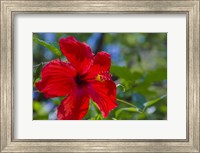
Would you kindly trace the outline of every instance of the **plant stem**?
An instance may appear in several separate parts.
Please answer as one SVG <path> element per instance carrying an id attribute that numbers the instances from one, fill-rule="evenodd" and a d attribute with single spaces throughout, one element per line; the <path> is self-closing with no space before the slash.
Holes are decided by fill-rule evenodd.
<path id="1" fill-rule="evenodd" d="M 130 106 L 137 108 L 136 106 L 130 103 L 120 99 L 115 99 L 119 102 L 121 102 Z"/>

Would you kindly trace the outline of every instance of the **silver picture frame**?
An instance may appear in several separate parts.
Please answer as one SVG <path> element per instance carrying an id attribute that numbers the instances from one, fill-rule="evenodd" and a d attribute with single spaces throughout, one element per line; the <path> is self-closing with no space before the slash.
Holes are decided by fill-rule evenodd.
<path id="1" fill-rule="evenodd" d="M 1 4 L 1 49 L 0 53 L 1 57 L 0 66 L 1 88 L 0 86 L 1 93 L 0 97 L 1 103 L 0 105 L 1 109 L 0 117 L 1 121 L 1 131 L 0 129 L 1 139 L 0 141 L 1 147 L 0 151 L 9 153 L 18 152 L 54 152 L 58 153 L 63 152 L 191 152 L 200 152 L 199 132 L 200 118 L 199 106 L 200 80 L 200 70 L 199 57 L 200 53 L 199 46 L 199 28 L 200 24 L 199 19 L 200 10 L 199 8 L 200 0 L 186 0 L 182 1 L 176 0 L 147 0 L 143 1 L 135 0 L 115 0 L 111 1 L 97 0 L 86 0 L 82 1 L 64 0 L 16 0 L 0 0 Z M 167 140 L 164 139 L 160 140 L 153 139 L 137 140 L 123 140 L 119 139 L 101 140 L 97 139 L 91 140 L 80 140 L 82 139 L 68 140 L 55 139 L 47 140 L 43 139 L 35 140 L 30 139 L 26 140 L 21 140 L 14 139 L 13 134 L 14 119 L 13 112 L 15 99 L 14 98 L 14 66 L 13 68 L 14 54 L 13 52 L 14 48 L 14 32 L 13 27 L 15 26 L 13 21 L 16 14 L 26 14 L 24 13 L 39 14 L 80 13 L 91 13 L 95 14 L 106 13 L 144 14 L 185 14 L 187 19 L 186 50 L 187 48 L 186 60 L 187 64 L 186 69 L 187 76 L 186 87 L 187 94 L 186 127 L 187 138 L 183 140 L 179 139 Z"/>

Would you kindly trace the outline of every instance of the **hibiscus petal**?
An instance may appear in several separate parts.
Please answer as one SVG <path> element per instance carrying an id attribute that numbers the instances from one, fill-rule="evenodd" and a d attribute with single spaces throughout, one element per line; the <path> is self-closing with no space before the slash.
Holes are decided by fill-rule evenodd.
<path id="1" fill-rule="evenodd" d="M 111 75 L 110 77 L 109 72 L 111 64 L 111 59 L 110 54 L 106 53 L 108 52 L 102 51 L 100 52 L 98 52 L 94 58 L 94 60 L 93 64 L 90 68 L 86 75 L 85 74 L 84 79 L 90 81 L 94 79 L 96 79 L 97 75 L 101 75 L 106 78 L 109 79 L 111 79 Z"/>
<path id="2" fill-rule="evenodd" d="M 36 88 L 40 91 L 43 92 L 46 98 L 50 98 L 55 97 L 64 96 L 70 92 L 74 87 L 76 87 L 75 79 L 76 73 L 75 69 L 69 63 L 63 62 L 59 60 L 53 60 L 47 64 L 43 69 L 41 73 L 41 78 L 42 78 L 39 82 L 35 83 Z"/>
<path id="3" fill-rule="evenodd" d="M 83 118 L 86 114 L 88 110 L 89 106 L 89 97 L 87 93 L 82 89 L 75 89 L 77 90 L 73 90 L 68 96 L 68 97 L 63 100 L 57 110 L 57 118 L 61 120 L 79 120 Z"/>
<path id="4" fill-rule="evenodd" d="M 88 92 L 93 100 L 98 106 L 104 117 L 105 118 L 107 117 L 110 111 L 114 109 L 117 105 L 116 100 L 116 86 L 114 82 L 112 81 L 106 81 L 102 82 L 96 81 L 97 82 L 90 83 L 88 86 Z"/>
<path id="5" fill-rule="evenodd" d="M 111 63 L 111 59 L 110 54 L 104 51 L 100 51 L 102 52 L 98 52 L 95 57 L 94 60 L 93 67 L 97 68 L 97 66 L 99 70 L 104 71 L 108 71 L 110 69 Z"/>
<path id="6" fill-rule="evenodd" d="M 66 57 L 68 60 L 76 69 L 80 74 L 85 74 L 83 73 L 87 72 L 91 65 L 93 61 L 93 54 L 90 47 L 85 43 L 82 43 L 76 40 L 74 37 L 71 36 L 66 38 L 61 38 L 59 42 L 60 48 L 62 52 Z"/>

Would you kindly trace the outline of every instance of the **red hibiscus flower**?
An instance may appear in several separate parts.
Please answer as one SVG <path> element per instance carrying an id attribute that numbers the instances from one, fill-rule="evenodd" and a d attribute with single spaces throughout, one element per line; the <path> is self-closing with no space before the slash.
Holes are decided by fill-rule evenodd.
<path id="1" fill-rule="evenodd" d="M 75 38 L 70 36 L 66 38 L 61 38 L 59 42 L 60 48 L 62 52 L 67 58 L 68 62 L 63 62 L 59 59 L 50 61 L 43 69 L 41 73 L 41 80 L 35 84 L 38 90 L 44 93 L 45 97 L 50 98 L 62 96 L 66 96 L 65 98 L 58 107 L 57 112 L 57 118 L 61 120 L 75 120 L 82 119 L 88 111 L 90 98 L 96 103 L 102 113 L 104 118 L 108 116 L 109 112 L 117 106 L 116 101 L 116 84 L 112 81 L 110 71 L 111 59 L 109 54 L 103 51 L 99 52 L 94 56 L 90 48 L 87 44 L 79 42 Z"/>

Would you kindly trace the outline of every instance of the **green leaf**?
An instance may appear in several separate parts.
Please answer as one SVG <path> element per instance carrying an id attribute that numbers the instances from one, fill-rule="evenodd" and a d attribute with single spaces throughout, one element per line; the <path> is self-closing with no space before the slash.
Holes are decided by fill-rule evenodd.
<path id="1" fill-rule="evenodd" d="M 43 66 L 43 64 L 41 62 L 35 71 L 34 75 L 34 79 L 33 83 L 35 83 L 36 79 L 39 78 L 41 70 L 42 70 Z"/>
<path id="2" fill-rule="evenodd" d="M 145 82 L 151 82 L 160 81 L 167 80 L 167 69 L 165 68 L 159 68 L 153 71 L 148 72 L 147 76 L 145 78 Z"/>
<path id="3" fill-rule="evenodd" d="M 42 107 L 40 102 L 36 101 L 33 101 L 33 108 L 37 113 L 41 108 Z"/>
<path id="4" fill-rule="evenodd" d="M 148 108 L 149 107 L 162 100 L 168 96 L 166 95 L 164 95 L 158 98 L 147 102 L 142 105 L 144 105 L 144 109 Z"/>
<path id="5" fill-rule="evenodd" d="M 128 107 L 130 108 L 122 108 L 118 110 L 115 112 L 116 118 L 117 118 L 122 111 L 127 111 L 137 113 L 141 113 L 141 112 L 138 108 L 132 107 Z"/>
<path id="6" fill-rule="evenodd" d="M 33 37 L 33 40 L 34 42 L 39 44 L 45 47 L 51 51 L 53 53 L 59 58 L 61 55 L 61 54 L 60 50 L 56 47 L 55 48 L 55 43 L 54 45 L 46 42 L 35 37 Z"/>
<path id="7" fill-rule="evenodd" d="M 103 118 L 101 114 L 97 114 L 97 115 L 91 118 L 88 119 L 90 120 L 103 120 Z"/>
<path id="8" fill-rule="evenodd" d="M 131 72 L 127 67 L 123 67 L 112 65 L 110 70 L 112 74 L 116 75 L 117 77 L 122 78 L 126 80 L 133 81 L 134 77 L 133 79 L 133 74 Z"/>
<path id="9" fill-rule="evenodd" d="M 101 114 L 98 114 L 95 119 L 96 120 L 102 120 L 103 118 Z"/>
<path id="10" fill-rule="evenodd" d="M 59 50 L 60 53 L 59 47 L 60 48 L 59 44 L 56 42 L 49 42 L 49 44 L 53 46 Z"/>
<path id="11" fill-rule="evenodd" d="M 144 108 L 143 104 L 146 102 L 147 102 L 146 97 L 144 95 L 137 93 L 133 93 L 133 95 L 132 96 L 134 105 L 141 109 L 145 109 Z"/>
<path id="12" fill-rule="evenodd" d="M 33 116 L 33 120 L 48 120 L 48 114 L 47 113 L 45 114 L 39 115 L 35 115 Z"/>
<path id="13" fill-rule="evenodd" d="M 60 106 L 61 100 L 62 102 L 61 98 L 55 97 L 57 98 L 51 98 L 52 101 L 54 105 L 58 106 L 59 104 Z"/>

